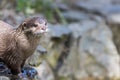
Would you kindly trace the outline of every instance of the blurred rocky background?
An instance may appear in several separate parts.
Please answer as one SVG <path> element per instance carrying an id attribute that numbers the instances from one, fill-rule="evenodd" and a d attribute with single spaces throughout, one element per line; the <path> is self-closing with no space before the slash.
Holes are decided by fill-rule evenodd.
<path id="1" fill-rule="evenodd" d="M 38 75 L 36 76 L 34 80 L 120 80 L 120 25 L 120 0 L 28 0 L 0 0 L 0 19 L 10 24 L 15 27 L 17 27 L 25 18 L 35 16 L 42 16 L 46 17 L 48 21 L 49 31 L 46 35 L 46 36 L 41 38 L 40 45 L 36 50 L 34 55 L 30 57 L 26 63 L 32 66 L 38 71 Z M 46 53 L 45 56 L 43 56 L 45 52 Z"/>

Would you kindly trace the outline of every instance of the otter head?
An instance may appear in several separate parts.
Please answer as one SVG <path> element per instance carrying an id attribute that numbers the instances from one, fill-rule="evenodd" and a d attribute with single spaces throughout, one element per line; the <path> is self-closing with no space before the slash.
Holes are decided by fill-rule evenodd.
<path id="1" fill-rule="evenodd" d="M 25 32 L 23 33 L 30 34 L 37 36 L 42 36 L 40 35 L 46 32 L 47 32 L 47 20 L 43 18 L 38 17 L 34 17 L 32 18 L 27 19 L 21 24 L 22 30 L 23 31 Z"/>

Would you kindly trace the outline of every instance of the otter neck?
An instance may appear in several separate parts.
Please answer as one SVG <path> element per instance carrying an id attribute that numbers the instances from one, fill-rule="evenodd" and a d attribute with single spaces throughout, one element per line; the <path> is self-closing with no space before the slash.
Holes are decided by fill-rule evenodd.
<path id="1" fill-rule="evenodd" d="M 19 35 L 17 39 L 19 39 L 16 41 L 20 43 L 17 44 L 19 45 L 23 48 L 21 48 L 24 54 L 25 59 L 26 58 L 30 56 L 35 50 L 39 43 L 40 39 L 40 37 L 37 37 L 33 35 L 30 34 L 32 33 L 25 33 L 20 27 L 16 29 L 16 36 Z"/>

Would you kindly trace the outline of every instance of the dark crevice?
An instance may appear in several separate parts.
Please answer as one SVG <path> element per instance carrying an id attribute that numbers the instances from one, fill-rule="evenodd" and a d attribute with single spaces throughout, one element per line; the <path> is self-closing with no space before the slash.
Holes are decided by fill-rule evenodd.
<path id="1" fill-rule="evenodd" d="M 120 29 L 120 25 L 118 24 L 111 24 L 109 23 L 108 25 L 112 31 L 113 32 L 113 36 L 112 39 L 115 45 L 119 55 L 120 55 L 120 37 L 119 33 Z"/>
<path id="2" fill-rule="evenodd" d="M 61 67 L 64 63 L 64 61 L 67 57 L 69 54 L 72 42 L 72 34 L 69 34 L 67 38 L 64 43 L 63 49 L 60 56 L 59 57 L 57 61 L 57 64 L 55 68 L 55 72 L 58 72 Z"/>

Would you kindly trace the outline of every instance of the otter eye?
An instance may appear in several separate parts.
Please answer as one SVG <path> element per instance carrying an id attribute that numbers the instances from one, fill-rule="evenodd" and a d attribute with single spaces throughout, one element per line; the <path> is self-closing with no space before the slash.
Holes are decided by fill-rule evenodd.
<path id="1" fill-rule="evenodd" d="M 24 27 L 27 26 L 26 22 L 24 22 L 23 25 Z"/>
<path id="2" fill-rule="evenodd" d="M 22 25 L 23 25 L 22 29 L 25 30 L 27 25 L 25 21 Z"/>
<path id="3" fill-rule="evenodd" d="M 35 27 L 39 26 L 36 24 L 31 25 L 34 27 Z"/>

